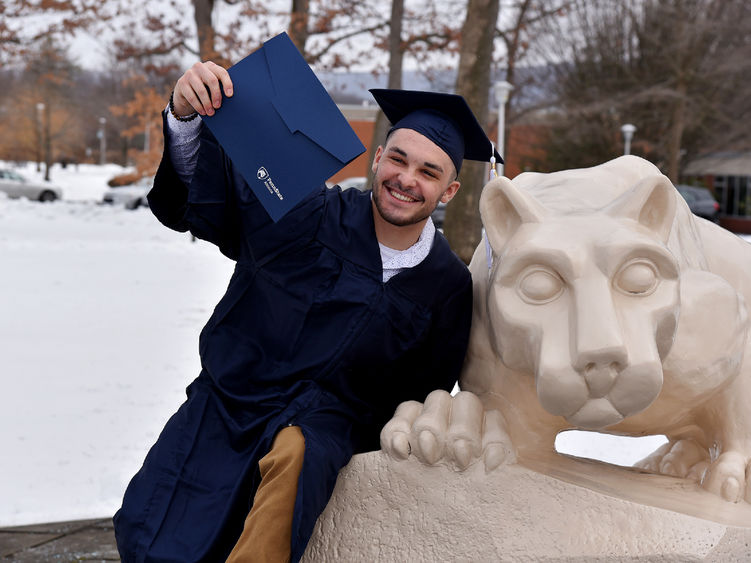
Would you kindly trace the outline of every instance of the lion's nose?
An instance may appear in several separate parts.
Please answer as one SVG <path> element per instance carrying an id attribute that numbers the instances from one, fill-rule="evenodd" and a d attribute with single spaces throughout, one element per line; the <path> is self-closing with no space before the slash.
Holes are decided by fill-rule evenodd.
<path id="1" fill-rule="evenodd" d="M 614 384 L 621 369 L 619 362 L 612 362 L 608 364 L 600 364 L 590 363 L 585 366 L 583 374 L 592 398 L 600 398 L 606 396 Z"/>
<path id="2" fill-rule="evenodd" d="M 581 282 L 577 288 L 574 322 L 575 322 L 574 343 L 574 367 L 586 378 L 589 385 L 591 378 L 594 389 L 600 390 L 607 385 L 609 389 L 618 373 L 627 362 L 627 355 L 618 318 L 607 281 L 603 279 L 591 279 Z"/>

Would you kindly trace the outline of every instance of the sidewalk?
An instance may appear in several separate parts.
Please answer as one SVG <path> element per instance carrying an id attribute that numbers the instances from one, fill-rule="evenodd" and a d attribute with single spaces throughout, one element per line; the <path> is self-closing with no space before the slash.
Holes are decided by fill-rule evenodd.
<path id="1" fill-rule="evenodd" d="M 0 528 L 0 561 L 26 562 L 41 563 L 47 562 L 70 563 L 82 561 L 120 561 L 116 547 L 111 518 L 23 526 L 10 528 Z"/>

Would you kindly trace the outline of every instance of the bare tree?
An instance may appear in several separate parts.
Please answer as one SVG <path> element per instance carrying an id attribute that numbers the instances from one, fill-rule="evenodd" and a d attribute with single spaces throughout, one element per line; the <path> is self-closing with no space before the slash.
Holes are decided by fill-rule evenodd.
<path id="1" fill-rule="evenodd" d="M 389 67 L 387 88 L 398 89 L 402 88 L 402 70 L 404 54 L 404 45 L 402 41 L 402 32 L 404 13 L 404 0 L 392 0 L 389 37 L 388 41 Z M 378 111 L 376 119 L 368 158 L 368 162 L 372 162 L 377 147 L 383 143 L 389 126 L 389 122 L 382 111 Z M 368 168 L 368 185 L 370 185 L 373 179 L 372 169 Z"/>
<path id="2" fill-rule="evenodd" d="M 214 9 L 215 0 L 192 0 L 194 11 L 194 17 L 198 39 L 199 55 L 202 60 L 216 60 L 220 57 L 216 50 L 215 32 L 212 18 Z"/>
<path id="3" fill-rule="evenodd" d="M 516 98 L 534 98 L 534 96 L 524 96 L 527 91 L 539 91 L 545 89 L 545 84 L 541 83 L 540 74 L 529 70 L 543 62 L 537 55 L 537 44 L 545 41 L 545 35 L 549 33 L 550 23 L 566 17 L 571 0 L 512 0 L 508 2 L 502 2 L 496 35 L 502 42 L 504 48 L 497 62 L 505 71 L 502 78 L 514 86 L 509 94 L 506 124 L 511 124 L 528 114 L 535 112 L 548 104 L 547 99 L 542 101 L 525 99 L 524 103 L 515 103 Z"/>
<path id="4" fill-rule="evenodd" d="M 489 111 L 491 75 L 500 76 L 514 85 L 509 105 L 517 98 L 523 99 L 525 90 L 539 89 L 533 73 L 520 74 L 516 71 L 520 66 L 534 64 L 536 54 L 532 47 L 543 33 L 548 33 L 547 20 L 563 15 L 570 0 L 469 0 L 463 25 L 458 38 L 460 56 L 455 90 L 466 98 L 482 126 L 486 127 L 496 114 Z M 469 261 L 480 239 L 481 225 L 478 206 L 480 193 L 487 179 L 487 165 L 470 161 L 464 163 L 461 178 L 462 188 L 447 208 L 444 230 L 455 252 L 465 261 Z M 532 109 L 531 104 L 526 102 L 512 105 L 515 111 L 509 113 L 508 123 Z"/>
<path id="5" fill-rule="evenodd" d="M 477 117 L 480 124 L 486 124 L 488 115 L 491 64 L 493 57 L 493 42 L 499 10 L 499 0 L 469 0 L 466 15 L 461 33 L 461 43 L 459 64 L 456 85 L 456 92 L 465 98 Z M 452 248 L 462 260 L 468 263 L 481 237 L 481 222 L 478 210 L 480 193 L 485 183 L 486 164 L 467 160 L 463 165 L 460 178 L 462 187 L 447 208 L 444 226 L 444 231 Z"/>
<path id="6" fill-rule="evenodd" d="M 109 108 L 112 115 L 120 118 L 122 122 L 121 136 L 130 141 L 127 153 L 128 159 L 135 167 L 135 173 L 131 173 L 127 179 L 132 180 L 148 176 L 153 176 L 156 172 L 162 155 L 163 141 L 161 133 L 162 123 L 160 113 L 165 107 L 165 100 L 171 86 L 163 85 L 161 87 L 150 84 L 145 76 L 136 74 L 131 74 L 122 81 L 122 86 L 129 91 L 125 103 L 115 104 Z M 137 145 L 135 139 L 140 141 Z"/>
<path id="7" fill-rule="evenodd" d="M 550 50 L 557 74 L 556 98 L 558 114 L 548 148 L 548 168 L 559 168 L 593 165 L 623 153 L 620 126 L 630 122 L 638 127 L 632 151 L 656 162 L 674 182 L 679 179 L 682 165 L 690 156 L 706 150 L 715 150 L 749 143 L 751 135 L 743 124 L 751 111 L 746 93 L 751 84 L 751 46 L 747 39 L 751 30 L 751 7 L 744 0 L 647 0 L 637 4 L 623 0 L 576 0 L 565 26 L 558 29 Z"/>
<path id="8" fill-rule="evenodd" d="M 50 181 L 50 171 L 55 155 L 54 149 L 58 148 L 65 136 L 73 134 L 73 121 L 71 87 L 74 82 L 76 69 L 69 59 L 65 50 L 56 43 L 52 36 L 47 36 L 37 47 L 36 51 L 30 52 L 25 74 L 30 83 L 34 85 L 34 92 L 29 97 L 37 111 L 37 140 L 44 165 L 44 179 Z"/>
<path id="9" fill-rule="evenodd" d="M 309 36 L 310 4 L 310 0 L 292 0 L 292 6 L 288 31 L 290 38 L 301 53 L 305 53 L 307 40 Z"/>
<path id="10" fill-rule="evenodd" d="M 4 0 L 0 5 L 0 61 L 4 66 L 22 62 L 44 41 L 53 41 L 60 46 L 64 44 L 63 38 L 68 38 L 78 31 L 86 28 L 94 22 L 109 18 L 116 11 L 106 3 L 96 0 L 52 1 L 36 2 L 28 0 Z"/>

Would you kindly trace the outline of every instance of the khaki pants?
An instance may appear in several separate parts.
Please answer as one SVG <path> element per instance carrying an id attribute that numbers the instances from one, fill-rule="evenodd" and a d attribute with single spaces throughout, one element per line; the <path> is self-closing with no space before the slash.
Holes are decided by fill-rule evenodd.
<path id="1" fill-rule="evenodd" d="M 292 524 L 299 475 L 302 469 L 305 443 L 303 435 L 298 426 L 288 426 L 279 431 L 268 454 L 259 461 L 261 481 L 256 493 L 251 510 L 246 519 L 241 536 L 227 560 L 233 563 L 267 563 L 286 562 L 290 561 Z"/>

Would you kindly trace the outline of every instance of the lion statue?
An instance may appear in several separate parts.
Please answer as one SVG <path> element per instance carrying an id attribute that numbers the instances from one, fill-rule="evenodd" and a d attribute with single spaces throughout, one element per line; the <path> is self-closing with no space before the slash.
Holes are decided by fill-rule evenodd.
<path id="1" fill-rule="evenodd" d="M 637 465 L 643 470 L 694 480 L 706 490 L 731 502 L 751 501 L 751 369 L 749 365 L 748 304 L 751 300 L 751 245 L 709 221 L 694 216 L 671 182 L 652 164 L 635 156 L 624 156 L 595 167 L 551 173 L 523 173 L 513 180 L 498 177 L 485 187 L 479 204 L 486 235 L 469 265 L 474 281 L 474 312 L 470 346 L 456 397 L 437 390 L 422 403 L 402 403 L 381 434 L 382 449 L 399 460 L 414 455 L 429 465 L 442 460 L 461 469 L 481 459 L 489 469 L 546 451 L 555 456 L 554 442 L 558 433 L 569 428 L 632 436 L 664 434 L 670 441 Z"/>

